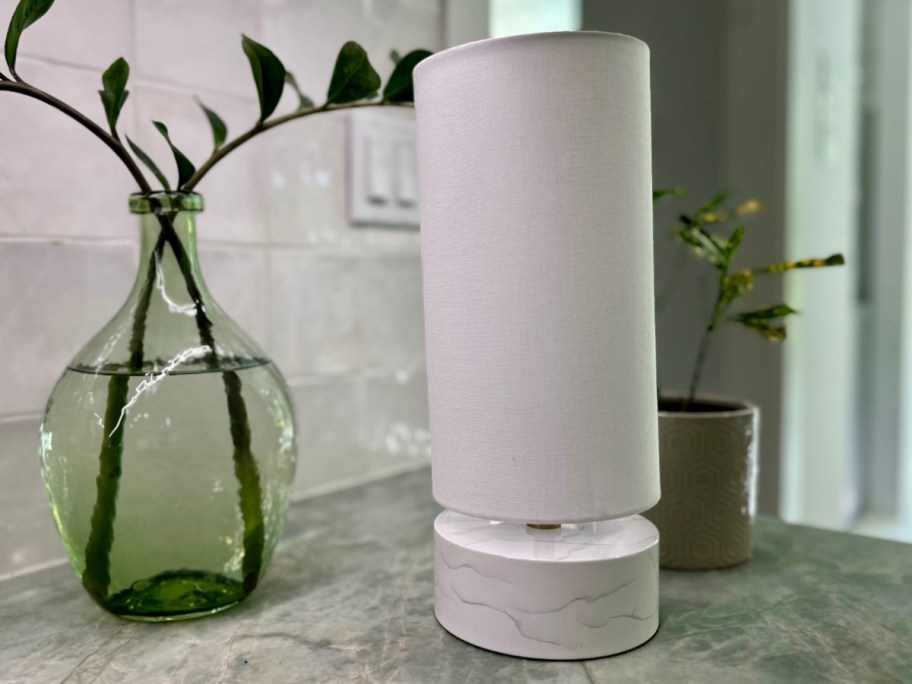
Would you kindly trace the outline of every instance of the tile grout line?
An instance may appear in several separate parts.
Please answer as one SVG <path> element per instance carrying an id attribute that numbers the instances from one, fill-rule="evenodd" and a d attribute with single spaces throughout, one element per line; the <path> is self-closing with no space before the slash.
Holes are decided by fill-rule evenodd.
<path id="1" fill-rule="evenodd" d="M 28 411 L 30 412 L 12 413 L 0 415 L 0 425 L 19 422 L 25 422 L 35 420 L 41 420 L 43 417 L 43 411 Z"/>
<path id="2" fill-rule="evenodd" d="M 285 377 L 290 387 L 312 387 L 312 386 L 369 380 L 394 378 L 401 373 L 411 376 L 426 372 L 426 362 L 423 358 L 410 363 L 392 367 L 373 367 L 354 369 L 332 373 L 290 374 Z"/>

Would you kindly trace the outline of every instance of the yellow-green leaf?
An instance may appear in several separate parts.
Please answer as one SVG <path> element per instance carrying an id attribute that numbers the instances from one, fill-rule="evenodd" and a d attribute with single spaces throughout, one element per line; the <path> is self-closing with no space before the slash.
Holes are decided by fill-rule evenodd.
<path id="1" fill-rule="evenodd" d="M 844 265 L 845 260 L 842 254 L 835 254 L 825 258 L 816 258 L 784 262 L 767 266 L 759 269 L 755 269 L 756 272 L 768 274 L 785 272 L 790 270 L 810 268 L 817 268 Z"/>
<path id="2" fill-rule="evenodd" d="M 743 226 L 740 226 L 735 229 L 725 245 L 725 253 L 730 262 L 732 257 L 737 250 L 741 243 L 745 234 L 745 230 Z"/>
<path id="3" fill-rule="evenodd" d="M 765 321 L 756 319 L 751 319 L 738 322 L 748 329 L 758 333 L 771 342 L 778 343 L 786 340 L 786 328 L 783 326 L 772 326 Z"/>
<path id="4" fill-rule="evenodd" d="M 726 191 L 716 195 L 704 204 L 697 212 L 698 219 L 702 215 L 712 211 L 726 202 L 732 193 Z"/>
<path id="5" fill-rule="evenodd" d="M 754 277 L 750 270 L 726 276 L 723 282 L 723 288 L 722 297 L 723 301 L 726 305 L 736 299 L 747 294 L 753 290 L 754 286 Z"/>
<path id="6" fill-rule="evenodd" d="M 785 304 L 782 304 L 762 309 L 740 313 L 732 317 L 731 319 L 740 322 L 744 322 L 752 320 L 767 320 L 779 318 L 799 313 L 796 310 Z"/>
<path id="7" fill-rule="evenodd" d="M 724 268 L 727 263 L 727 259 L 723 249 L 711 236 L 700 229 L 699 225 L 692 223 L 689 228 L 682 229 L 676 233 L 680 239 L 693 248 L 696 254 L 706 259 L 712 264 L 718 268 Z M 682 221 L 686 218 L 682 216 Z"/>
<path id="8" fill-rule="evenodd" d="M 674 188 L 654 189 L 652 196 L 653 202 L 659 201 L 667 197 L 680 197 L 684 195 L 684 189 L 681 187 L 672 187 Z"/>

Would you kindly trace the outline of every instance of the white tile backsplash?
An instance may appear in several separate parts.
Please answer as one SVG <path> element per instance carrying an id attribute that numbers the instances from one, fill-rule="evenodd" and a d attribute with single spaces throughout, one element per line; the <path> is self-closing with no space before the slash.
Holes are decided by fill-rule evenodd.
<path id="1" fill-rule="evenodd" d="M 294 494 L 304 496 L 353 484 L 426 463 L 429 450 L 418 232 L 350 226 L 346 216 L 346 114 L 321 114 L 271 131 L 234 153 L 201 184 L 207 208 L 199 217 L 200 259 L 208 286 L 225 310 L 270 354 L 289 380 L 297 407 L 301 458 Z M 73 122 L 40 103 L 4 93 L 0 98 L 0 122 L 7 133 L 0 142 L 0 431 L 0 577 L 63 558 L 38 469 L 37 429 L 47 396 L 65 365 L 126 299 L 135 271 L 138 219 L 127 212 L 127 195 L 135 189 L 131 177 L 112 154 Z M 338 49 L 348 38 L 362 42 L 383 77 L 390 73 L 389 49 L 440 48 L 443 0 L 193 0 L 60 1 L 22 40 L 21 74 L 104 123 L 98 93 L 102 70 L 121 54 L 131 62 L 132 74 L 121 129 L 145 147 L 173 179 L 175 173 L 171 154 L 150 121 L 166 122 L 176 142 L 198 165 L 209 155 L 212 142 L 207 121 L 192 98 L 197 94 L 226 120 L 231 136 L 249 128 L 257 118 L 256 90 L 239 40 L 242 32 L 273 47 L 315 102 L 323 100 Z M 0 23 L 16 4 L 0 2 Z"/>
<path id="2" fill-rule="evenodd" d="M 270 312 L 270 346 L 275 360 L 284 373 L 292 378 L 321 374 L 330 375 L 360 372 L 365 366 L 364 343 L 357 307 L 359 269 L 364 256 L 314 254 L 306 250 L 277 249 L 270 252 L 272 305 Z"/>
<path id="3" fill-rule="evenodd" d="M 351 246 L 358 232 L 348 225 L 345 215 L 345 115 L 341 112 L 330 112 L 315 116 L 275 130 L 264 141 L 264 149 L 269 161 L 269 175 L 267 179 L 266 199 L 270 240 L 277 243 L 307 246 Z"/>
<path id="4" fill-rule="evenodd" d="M 338 376 L 296 386 L 292 390 L 299 433 L 299 458 L 294 487 L 295 496 L 304 496 L 327 487 L 337 480 L 349 480 L 364 476 L 369 470 L 369 453 L 361 447 L 361 442 L 364 384 L 358 377 Z"/>
<path id="5" fill-rule="evenodd" d="M 39 412 L 43 410 L 50 391 L 67 364 L 79 350 L 114 314 L 125 301 L 134 277 L 136 254 L 132 245 L 85 242 L 9 241 L 0 240 L 0 351 L 0 375 L 3 385 L 0 391 L 0 416 Z"/>
<path id="6" fill-rule="evenodd" d="M 127 195 L 137 189 L 129 173 L 119 160 L 90 133 L 58 111 L 34 100 L 3 92 L 0 96 L 0 119 L 4 133 L 0 148 L 0 235 L 107 237 L 134 238 L 135 222 L 128 212 Z M 73 68 L 20 58 L 19 70 L 23 78 L 49 91 L 100 123 L 104 122 L 104 114 L 98 91 L 101 85 L 101 71 Z M 134 98 L 132 93 L 124 107 L 121 130 L 131 133 Z"/>
<path id="7" fill-rule="evenodd" d="M 375 478 L 379 474 L 390 474 L 427 463 L 430 455 L 426 392 L 426 375 L 423 368 L 417 371 L 356 375 L 344 375 L 302 383 L 293 388 L 301 446 L 294 488 L 296 497 L 309 496 L 335 488 L 342 484 L 354 484 Z"/>
<path id="8" fill-rule="evenodd" d="M 240 96 L 248 96 L 256 92 L 249 65 L 241 47 L 242 33 L 258 41 L 261 33 L 260 26 L 259 0 L 133 0 L 135 15 L 136 57 L 136 72 L 141 78 L 190 87 L 193 91 L 229 93 Z M 301 39 L 306 35 L 305 27 L 299 27 Z"/>
<path id="9" fill-rule="evenodd" d="M 365 381 L 365 392 L 362 437 L 365 448 L 375 456 L 375 462 L 394 460 L 403 462 L 425 460 L 430 458 L 430 443 L 426 371 L 422 365 L 412 369 L 403 368 L 392 373 L 386 372 L 368 377 Z"/>
<path id="10" fill-rule="evenodd" d="M 204 243 L 199 246 L 200 265 L 207 285 L 213 297 L 231 318 L 262 347 L 267 347 L 267 307 L 263 304 L 268 301 L 267 256 L 262 249 L 228 246 Z"/>
<path id="11" fill-rule="evenodd" d="M 384 256 L 361 260 L 357 279 L 356 318 L 360 323 L 364 354 L 363 364 L 368 368 L 411 368 L 424 362 L 424 325 L 420 260 L 417 254 L 389 254 Z"/>

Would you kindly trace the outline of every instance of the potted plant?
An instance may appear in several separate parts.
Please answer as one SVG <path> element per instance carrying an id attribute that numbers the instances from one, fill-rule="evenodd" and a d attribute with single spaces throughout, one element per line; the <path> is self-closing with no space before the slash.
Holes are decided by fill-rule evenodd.
<path id="1" fill-rule="evenodd" d="M 756 198 L 729 207 L 729 194 L 720 194 L 689 215 L 681 215 L 675 234 L 686 248 L 712 268 L 715 276 L 714 301 L 698 347 L 687 392 L 679 396 L 659 394 L 660 469 L 662 497 L 658 504 L 644 515 L 656 524 L 661 533 L 660 560 L 662 567 L 680 569 L 706 569 L 730 567 L 751 559 L 751 532 L 755 509 L 759 411 L 751 402 L 707 396 L 700 393 L 701 377 L 714 334 L 724 325 L 735 324 L 761 335 L 773 344 L 786 340 L 785 318 L 798 313 L 784 302 L 762 308 L 733 311 L 737 302 L 753 290 L 756 279 L 792 270 L 843 265 L 843 255 L 778 263 L 757 268 L 736 269 L 733 262 L 745 236 L 745 226 L 740 220 L 762 209 Z M 683 194 L 679 189 L 654 192 L 654 199 Z M 732 231 L 725 228 L 733 222 L 736 226 Z"/>
<path id="2" fill-rule="evenodd" d="M 254 590 L 266 568 L 283 524 L 296 460 L 294 415 L 285 381 L 266 355 L 220 308 L 208 292 L 196 256 L 196 216 L 204 207 L 197 188 L 210 171 L 241 145 L 275 127 L 308 116 L 358 107 L 411 105 L 413 67 L 430 53 L 419 49 L 399 58 L 385 87 L 361 46 L 349 41 L 340 49 L 325 101 L 317 105 L 300 91 L 294 78 L 272 51 L 246 36 L 242 40 L 261 108 L 250 128 L 231 140 L 219 114 L 200 105 L 213 133 L 213 151 L 198 167 L 175 145 L 164 122 L 153 122 L 172 150 L 178 178 L 173 185 L 151 157 L 117 130 L 119 115 L 128 95 L 129 65 L 121 57 L 104 72 L 100 94 L 107 128 L 25 79 L 16 66 L 21 34 L 51 9 L 54 0 L 20 0 L 12 16 L 3 48 L 7 69 L 0 69 L 0 92 L 27 96 L 53 107 L 92 133 L 117 156 L 136 182 L 137 192 L 128 199 L 131 212 L 140 216 L 141 257 L 137 279 L 121 310 L 69 363 L 49 398 L 41 433 L 42 471 L 56 523 L 71 563 L 89 595 L 105 609 L 124 617 L 143 620 L 172 620 L 211 614 L 236 604 Z M 289 113 L 274 114 L 286 87 L 297 93 L 297 107 Z M 146 166 L 159 185 L 151 184 L 140 166 Z"/>

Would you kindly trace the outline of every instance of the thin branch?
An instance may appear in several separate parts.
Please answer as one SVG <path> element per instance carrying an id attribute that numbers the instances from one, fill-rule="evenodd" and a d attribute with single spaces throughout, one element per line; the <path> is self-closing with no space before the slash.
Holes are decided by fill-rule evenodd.
<path id="1" fill-rule="evenodd" d="M 0 73 L 0 82 L 7 82 L 11 80 L 7 77 L 1 72 Z"/>
<path id="2" fill-rule="evenodd" d="M 82 125 L 98 138 L 115 153 L 128 169 L 142 192 L 148 194 L 152 192 L 151 187 L 136 163 L 123 145 L 103 128 L 81 113 L 57 98 L 31 85 L 21 81 L 15 82 L 5 79 L 0 82 L 0 92 L 7 91 L 21 94 L 48 104 Z"/>
<path id="3" fill-rule="evenodd" d="M 727 268 L 719 273 L 718 291 L 710 320 L 702 335 L 692 373 L 687 395 L 682 406 L 682 411 L 687 411 L 695 400 L 705 361 L 712 333 L 718 328 L 721 319 L 724 315 L 726 307 L 724 300 L 724 286 L 727 273 Z"/>
<path id="4" fill-rule="evenodd" d="M 358 102 L 336 105 L 326 104 L 299 110 L 264 122 L 259 122 L 249 130 L 215 150 L 206 162 L 202 164 L 188 181 L 180 188 L 185 191 L 192 191 L 215 165 L 233 151 L 249 140 L 262 133 L 283 124 L 312 115 L 326 112 L 368 107 L 388 106 L 412 108 L 412 103 L 394 103 L 383 101 L 369 101 L 367 102 Z"/>

